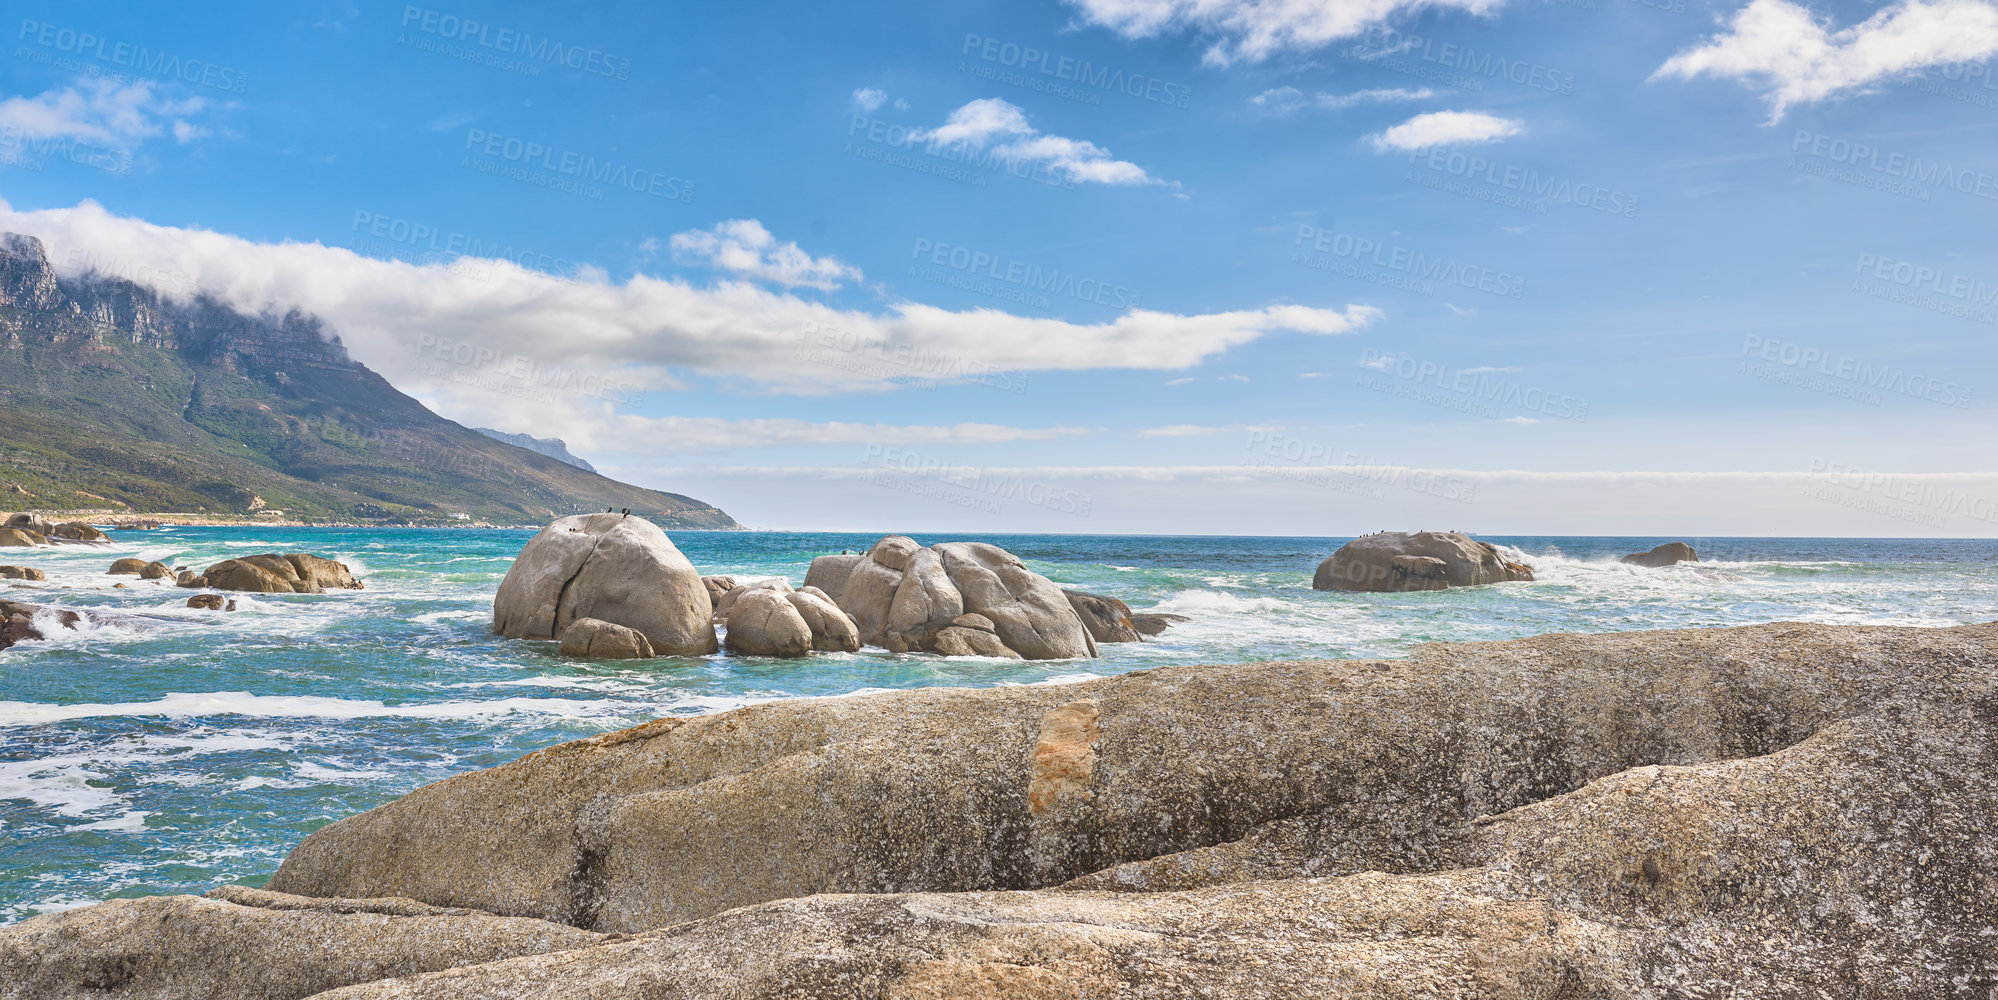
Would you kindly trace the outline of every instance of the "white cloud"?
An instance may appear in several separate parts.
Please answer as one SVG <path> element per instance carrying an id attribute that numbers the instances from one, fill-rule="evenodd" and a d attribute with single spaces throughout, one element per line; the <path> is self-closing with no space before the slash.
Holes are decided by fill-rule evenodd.
<path id="1" fill-rule="evenodd" d="M 1253 109 L 1275 116 L 1287 115 L 1307 106 L 1328 110 L 1341 110 L 1365 104 L 1373 104 L 1430 99 L 1436 95 L 1432 89 L 1374 88 L 1340 94 L 1320 92 L 1308 96 L 1296 87 L 1286 86 L 1263 91 L 1248 100 Z"/>
<path id="2" fill-rule="evenodd" d="M 1068 427 L 1026 428 L 980 423 L 961 423 L 953 425 L 898 425 L 811 421 L 772 418 L 735 420 L 706 417 L 649 417 L 621 413 L 611 419 L 613 437 L 604 447 L 617 452 L 622 442 L 643 442 L 643 451 L 650 453 L 697 453 L 802 444 L 930 444 L 971 445 L 1050 440 L 1089 433 L 1086 428 Z"/>
<path id="3" fill-rule="evenodd" d="M 1984 0 L 1905 0 L 1882 9 L 1860 24 L 1834 32 L 1808 7 L 1782 0 L 1754 0 L 1734 14 L 1727 31 L 1672 56 L 1652 76 L 1690 79 L 1704 75 L 1733 80 L 1762 90 L 1770 108 L 1769 124 L 1779 121 L 1792 105 L 1823 100 L 1847 91 L 1861 90 L 1887 78 L 1921 68 L 1950 62 L 1985 59 L 1998 51 L 1998 6 Z"/>
<path id="4" fill-rule="evenodd" d="M 1206 435 L 1220 432 L 1224 428 L 1182 424 L 1143 429 L 1138 432 L 1140 436 L 1155 437 L 1185 437 Z"/>
<path id="5" fill-rule="evenodd" d="M 1192 377 L 1184 377 L 1168 380 L 1164 385 L 1169 387 L 1193 383 L 1199 379 Z"/>
<path id="6" fill-rule="evenodd" d="M 870 88 L 860 88 L 852 91 L 852 104 L 855 109 L 862 112 L 869 113 L 879 109 L 887 101 L 887 94 L 882 90 Z"/>
<path id="7" fill-rule="evenodd" d="M 86 76 L 73 86 L 47 91 L 35 97 L 17 96 L 0 101 L 0 129 L 12 129 L 24 135 L 78 140 L 126 151 L 171 129 L 177 140 L 185 143 L 207 132 L 184 119 L 207 106 L 201 97 L 176 102 L 162 99 L 155 94 L 151 80 L 125 83 L 113 78 Z"/>
<path id="8" fill-rule="evenodd" d="M 727 220 L 707 230 L 688 230 L 670 236 L 669 247 L 682 262 L 706 264 L 718 270 L 745 277 L 773 282 L 787 287 L 805 286 L 826 290 L 837 289 L 843 280 L 861 280 L 861 271 L 832 257 L 813 258 L 793 242 L 780 243 L 757 219 Z"/>
<path id="9" fill-rule="evenodd" d="M 1246 383 L 1251 381 L 1249 377 L 1237 374 L 1217 376 L 1217 381 Z"/>
<path id="10" fill-rule="evenodd" d="M 1382 315 L 1372 307 L 1321 308 L 1287 305 L 1192 315 L 1133 309 L 1105 322 L 1083 324 L 982 309 L 956 311 L 901 300 L 878 310 L 843 309 L 739 280 L 706 287 L 640 274 L 620 284 L 600 275 L 571 281 L 494 259 L 473 267 L 380 260 L 315 243 L 263 243 L 212 231 L 162 226 L 118 216 L 88 200 L 72 208 L 18 212 L 0 201 L 0 230 L 40 235 L 58 268 L 72 274 L 100 261 L 174 296 L 199 290 L 242 310 L 276 313 L 295 308 L 322 317 L 357 359 L 462 423 L 508 428 L 524 409 L 535 412 L 537 436 L 562 436 L 581 448 L 616 436 L 605 397 L 524 383 L 534 396 L 511 394 L 506 368 L 439 363 L 437 346 L 452 343 L 508 364 L 578 373 L 586 381 L 654 390 L 702 377 L 724 387 L 802 395 L 887 390 L 911 381 L 998 383 L 1015 372 L 1106 369 L 1182 370 L 1260 338 L 1282 333 L 1343 334 L 1367 326 Z"/>
<path id="11" fill-rule="evenodd" d="M 1493 141 L 1515 135 L 1522 131 L 1523 123 L 1518 120 L 1502 118 L 1478 112 L 1442 111 L 1419 115 L 1368 138 L 1374 149 L 1381 152 L 1394 150 L 1409 151 L 1444 145 Z"/>
<path id="12" fill-rule="evenodd" d="M 1129 39 L 1151 38 L 1169 31 L 1192 31 L 1215 39 L 1202 58 L 1209 65 L 1225 66 L 1238 62 L 1258 62 L 1280 52 L 1310 50 L 1361 34 L 1401 14 L 1429 9 L 1458 9 L 1480 14 L 1496 10 L 1504 0 L 1067 0 L 1080 11 L 1085 22 L 1105 27 Z"/>
<path id="13" fill-rule="evenodd" d="M 972 101 L 951 112 L 942 126 L 913 133 L 917 140 L 947 145 L 962 144 L 978 150 L 995 143 L 993 152 L 1009 160 L 1047 163 L 1054 170 L 1079 183 L 1100 183 L 1118 185 L 1167 183 L 1151 177 L 1132 162 L 1112 159 L 1109 151 L 1090 142 L 1040 133 L 1031 126 L 1020 108 L 1002 99 L 989 98 Z"/>
<path id="14" fill-rule="evenodd" d="M 1512 416 L 1510 417 L 1502 418 L 1501 422 L 1512 423 L 1522 425 L 1529 425 L 1541 423 L 1538 419 L 1524 416 Z"/>

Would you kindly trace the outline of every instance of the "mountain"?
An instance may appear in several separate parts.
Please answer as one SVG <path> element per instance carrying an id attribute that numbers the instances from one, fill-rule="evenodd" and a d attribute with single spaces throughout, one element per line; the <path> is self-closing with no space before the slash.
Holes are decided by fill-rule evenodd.
<path id="1" fill-rule="evenodd" d="M 74 280 L 58 278 L 36 238 L 0 233 L 0 501 L 18 507 L 61 509 L 122 506 L 140 512 L 197 511 L 231 515 L 279 509 L 292 518 L 451 524 L 461 514 L 491 523 L 538 524 L 567 513 L 625 506 L 674 528 L 735 528 L 733 518 L 703 501 L 624 484 L 548 455 L 500 441 L 436 415 L 346 354 L 341 342 L 308 315 L 251 316 L 206 297 L 178 303 L 127 280 L 93 274 Z"/>
<path id="2" fill-rule="evenodd" d="M 512 434 L 489 428 L 479 427 L 474 430 L 491 438 L 550 457 L 592 473 L 598 471 L 585 460 L 572 454 L 567 450 L 565 441 L 555 438 L 536 438 L 526 434 Z"/>

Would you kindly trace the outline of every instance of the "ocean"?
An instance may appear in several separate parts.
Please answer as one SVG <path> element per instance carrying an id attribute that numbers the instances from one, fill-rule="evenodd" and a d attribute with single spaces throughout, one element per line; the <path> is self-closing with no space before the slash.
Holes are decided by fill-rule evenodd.
<path id="1" fill-rule="evenodd" d="M 1998 618 L 1998 540 L 1688 538 L 1704 561 L 1655 571 L 1619 565 L 1616 557 L 1672 538 L 1487 537 L 1538 572 L 1536 582 L 1427 593 L 1367 595 L 1311 591 L 1312 570 L 1346 538 L 1022 535 L 915 537 L 923 543 L 970 537 L 1002 545 L 1063 586 L 1120 597 L 1136 610 L 1180 613 L 1193 619 L 1144 644 L 1105 645 L 1099 660 L 1024 663 L 865 651 L 789 661 L 729 657 L 601 663 L 563 658 L 552 643 L 501 639 L 489 633 L 491 595 L 530 530 L 185 528 L 115 532 L 112 546 L 0 550 L 0 561 L 44 568 L 49 582 L 0 592 L 13 599 L 143 614 L 149 628 L 98 626 L 0 652 L 0 922 L 118 897 L 202 892 L 224 883 L 263 884 L 293 845 L 316 828 L 450 775 L 503 763 L 545 746 L 669 715 L 715 712 L 763 700 L 940 685 L 977 686 L 1060 682 L 1153 667 L 1281 659 L 1401 656 L 1419 642 L 1503 639 L 1548 633 L 1721 626 L 1779 621 L 1944 626 Z M 234 613 L 185 609 L 190 591 L 102 573 L 116 557 L 133 556 L 200 568 L 231 555 L 304 550 L 347 561 L 367 589 L 323 595 L 238 595 Z M 812 556 L 866 548 L 879 536 L 841 533 L 673 532 L 674 540 L 702 572 L 801 579 Z"/>

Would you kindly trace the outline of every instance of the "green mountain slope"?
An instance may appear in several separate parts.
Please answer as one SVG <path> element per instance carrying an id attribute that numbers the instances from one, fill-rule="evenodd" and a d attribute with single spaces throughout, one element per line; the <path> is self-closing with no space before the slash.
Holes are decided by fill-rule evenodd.
<path id="1" fill-rule="evenodd" d="M 632 486 L 481 434 L 438 416 L 355 361 L 308 316 L 250 317 L 205 300 L 185 305 L 162 301 L 149 291 L 119 279 L 56 280 L 36 239 L 0 234 L 0 491 L 0 506 L 56 509 L 123 505 L 139 512 L 200 511 L 225 514 L 280 508 L 291 518 L 450 523 L 456 513 L 495 523 L 541 523 L 561 514 L 626 506 L 672 528 L 737 528 L 724 512 L 692 498 Z"/>

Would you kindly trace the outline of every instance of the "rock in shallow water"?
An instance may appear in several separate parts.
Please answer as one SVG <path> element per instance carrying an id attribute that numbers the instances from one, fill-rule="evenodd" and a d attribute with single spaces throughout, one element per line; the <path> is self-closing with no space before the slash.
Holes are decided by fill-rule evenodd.
<path id="1" fill-rule="evenodd" d="M 572 621 L 562 632 L 559 651 L 567 656 L 604 659 L 637 659 L 654 657 L 655 652 L 649 640 L 637 630 L 592 618 L 579 618 Z"/>
<path id="2" fill-rule="evenodd" d="M 657 526 L 642 518 L 608 513 L 563 517 L 551 523 L 525 545 L 499 586 L 494 602 L 493 631 L 514 638 L 553 639 L 576 618 L 596 618 L 642 632 L 659 656 L 705 655 L 718 649 L 708 591 L 694 567 Z"/>
<path id="3" fill-rule="evenodd" d="M 1657 546 L 1646 552 L 1627 554 L 1620 559 L 1621 563 L 1650 568 L 1662 568 L 1681 562 L 1699 562 L 1694 548 L 1684 542 L 1669 542 Z"/>
<path id="4" fill-rule="evenodd" d="M 1316 570 L 1312 585 L 1315 590 L 1390 592 L 1436 590 L 1535 579 L 1529 566 L 1505 561 L 1492 545 L 1456 532 L 1425 532 L 1382 532 L 1354 539 L 1325 559 Z"/>

